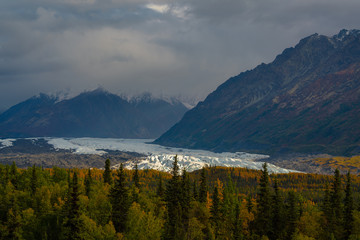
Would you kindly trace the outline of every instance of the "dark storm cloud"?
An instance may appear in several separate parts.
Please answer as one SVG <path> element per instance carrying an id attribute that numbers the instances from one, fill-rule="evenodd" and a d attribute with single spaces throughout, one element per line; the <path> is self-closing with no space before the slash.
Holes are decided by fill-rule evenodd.
<path id="1" fill-rule="evenodd" d="M 343 28 L 359 28 L 360 16 L 357 12 L 360 7 L 360 2 L 353 0 L 338 1 L 332 0 L 208 0 L 154 0 L 18 0 L 0 2 L 0 110 L 39 92 L 55 92 L 62 89 L 71 89 L 76 92 L 101 86 L 114 92 L 134 94 L 149 91 L 157 95 L 185 95 L 201 99 L 228 78 L 263 62 L 270 62 L 285 48 L 293 46 L 302 38 L 314 33 L 333 35 Z"/>

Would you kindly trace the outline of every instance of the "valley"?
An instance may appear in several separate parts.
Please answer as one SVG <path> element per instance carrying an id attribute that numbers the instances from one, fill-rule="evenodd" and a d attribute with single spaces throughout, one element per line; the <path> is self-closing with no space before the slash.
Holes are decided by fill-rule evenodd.
<path id="1" fill-rule="evenodd" d="M 140 158 L 141 154 L 120 152 L 103 155 L 89 154 L 74 154 L 70 152 L 54 152 L 52 153 L 44 153 L 34 154 L 18 153 L 10 154 L 12 153 L 4 154 L 0 154 L 0 163 L 10 165 L 11 165 L 14 161 L 19 168 L 26 168 L 30 167 L 34 165 L 39 166 L 46 168 L 56 167 L 67 168 L 80 168 L 84 169 L 91 168 L 104 168 L 104 164 L 106 159 L 110 159 L 111 162 L 115 164 L 122 163 L 128 161 L 135 161 Z"/>
<path id="2" fill-rule="evenodd" d="M 46 166 L 77 167 L 83 168 L 94 167 L 102 167 L 105 159 L 111 159 L 113 168 L 117 168 L 121 162 L 125 167 L 133 168 L 136 162 L 140 169 L 153 169 L 169 172 L 175 155 L 179 155 L 179 167 L 192 171 L 208 166 L 242 167 L 260 170 L 263 162 L 269 162 L 269 172 L 284 173 L 295 171 L 314 173 L 330 174 L 338 167 L 343 173 L 350 169 L 354 174 L 359 174 L 358 157 L 350 158 L 360 154 L 360 112 L 359 108 L 360 96 L 360 30 L 343 30 L 332 36 L 314 34 L 302 39 L 293 47 L 287 48 L 270 63 L 262 64 L 227 80 L 192 109 L 186 108 L 187 104 L 175 99 L 159 99 L 145 93 L 138 97 L 128 98 L 111 93 L 102 88 L 83 92 L 77 96 L 65 99 L 53 95 L 39 94 L 11 107 L 0 115 L 0 136 L 2 144 L 0 151 L 3 163 L 9 163 L 14 160 L 24 167 L 34 164 Z"/>
<path id="3" fill-rule="evenodd" d="M 6 164 L 11 165 L 14 161 L 18 167 L 25 168 L 33 166 L 41 166 L 45 168 L 57 167 L 66 168 L 104 168 L 105 159 L 109 159 L 113 169 L 119 168 L 120 163 L 123 163 L 125 168 L 133 169 L 137 163 L 139 169 L 153 169 L 166 172 L 170 172 L 174 157 L 178 155 L 179 166 L 190 172 L 206 167 L 214 166 L 237 167 L 260 170 L 262 167 L 263 162 L 267 162 L 269 167 L 269 171 L 275 173 L 302 172 L 306 173 L 327 174 L 331 175 L 337 167 L 343 174 L 350 168 L 353 174 L 359 174 L 360 170 L 357 158 L 353 161 L 347 161 L 346 165 L 343 161 L 339 161 L 340 157 L 336 157 L 326 154 L 306 154 L 300 153 L 265 155 L 242 153 L 214 153 L 209 151 L 164 147 L 159 145 L 151 144 L 152 139 L 120 139 L 98 138 L 29 138 L 25 139 L 0 139 L 0 164 Z M 337 159 L 337 161 L 330 161 L 333 159 Z"/>
<path id="4" fill-rule="evenodd" d="M 0 140 L 0 163 L 10 165 L 15 162 L 18 167 L 23 168 L 27 168 L 34 165 L 39 167 L 48 168 L 55 167 L 53 166 L 64 168 L 103 168 L 105 160 L 108 159 L 114 164 L 116 164 L 128 161 L 135 161 L 145 156 L 145 155 L 138 153 L 113 150 L 107 150 L 106 154 L 94 154 L 90 153 L 76 154 L 72 149 L 55 149 L 53 145 L 49 144 L 48 141 L 42 138 L 33 138 L 31 139 L 10 139 Z"/>
<path id="5" fill-rule="evenodd" d="M 353 0 L 335 1 L 235 1 L 168 1 L 115 1 L 78 0 L 0 1 L 0 240 L 186 240 L 360 240 L 360 1 Z"/>

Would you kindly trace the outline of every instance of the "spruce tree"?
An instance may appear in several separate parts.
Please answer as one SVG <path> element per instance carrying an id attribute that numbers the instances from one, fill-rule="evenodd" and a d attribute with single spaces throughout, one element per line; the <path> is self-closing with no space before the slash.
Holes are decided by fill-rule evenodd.
<path id="1" fill-rule="evenodd" d="M 36 195 L 35 194 L 37 189 L 38 182 L 38 178 L 36 168 L 34 164 L 32 168 L 32 173 L 30 181 L 30 186 L 31 192 L 30 192 L 32 197 Z"/>
<path id="2" fill-rule="evenodd" d="M 182 199 L 181 197 L 182 203 L 182 207 L 184 208 L 188 208 L 190 204 L 191 198 L 191 189 L 189 176 L 185 168 L 182 170 L 181 183 L 181 193 Z"/>
<path id="3" fill-rule="evenodd" d="M 240 208 L 239 203 L 237 203 L 235 209 L 235 217 L 233 231 L 233 239 L 235 240 L 239 240 L 243 239 L 242 229 L 240 215 Z"/>
<path id="4" fill-rule="evenodd" d="M 341 192 L 341 182 L 340 173 L 338 169 L 336 169 L 334 173 L 334 179 L 332 183 L 330 196 L 331 196 L 330 200 L 331 206 L 331 228 L 333 232 L 336 239 L 342 239 L 343 229 L 342 230 L 343 215 L 342 199 Z"/>
<path id="5" fill-rule="evenodd" d="M 65 224 L 66 231 L 65 234 L 65 238 L 69 240 L 75 240 L 82 239 L 80 229 L 82 225 L 80 218 L 80 210 L 79 197 L 80 193 L 79 192 L 79 188 L 77 174 L 75 171 L 73 175 L 72 187 L 69 201 L 68 212 Z"/>
<path id="6" fill-rule="evenodd" d="M 324 193 L 324 197 L 322 201 L 321 206 L 325 221 L 324 232 L 325 230 L 325 236 L 326 234 L 329 238 L 331 232 L 332 232 L 331 224 L 332 218 L 332 211 L 330 199 L 330 192 L 328 183 L 326 181 Z"/>
<path id="7" fill-rule="evenodd" d="M 91 170 L 89 167 L 88 173 L 85 177 L 85 192 L 86 196 L 90 197 L 90 194 L 92 187 L 93 182 L 91 174 Z"/>
<path id="8" fill-rule="evenodd" d="M 110 167 L 110 161 L 108 158 L 105 162 L 105 169 L 103 175 L 104 183 L 106 183 L 110 185 L 113 183 L 112 173 Z"/>
<path id="9" fill-rule="evenodd" d="M 164 227 L 164 232 L 163 239 L 167 240 L 174 239 L 179 240 L 184 238 L 183 226 L 182 221 L 182 215 L 181 198 L 182 200 L 181 191 L 181 183 L 179 175 L 179 168 L 177 158 L 177 156 L 175 156 L 173 167 L 171 172 L 172 176 L 167 185 L 165 194 L 165 198 L 167 209 L 167 214 L 166 221 Z"/>
<path id="10" fill-rule="evenodd" d="M 71 171 L 69 168 L 67 171 L 67 177 L 68 189 L 68 193 L 71 193 L 72 183 L 71 175 Z"/>
<path id="11" fill-rule="evenodd" d="M 127 219 L 128 211 L 130 207 L 130 199 L 128 191 L 126 184 L 125 174 L 123 169 L 123 165 L 121 164 L 119 169 L 118 172 L 118 177 L 115 182 L 115 185 L 111 188 L 110 193 L 110 199 L 112 206 L 112 210 L 111 217 L 115 228 L 117 232 L 124 232 L 126 228 L 126 223 Z"/>
<path id="12" fill-rule="evenodd" d="M 296 192 L 290 191 L 288 194 L 287 216 L 287 239 L 292 239 L 296 230 L 297 223 L 299 216 L 299 210 L 297 204 L 297 199 L 295 193 Z"/>
<path id="13" fill-rule="evenodd" d="M 324 214 L 328 219 L 331 214 L 331 209 L 330 196 L 330 192 L 328 183 L 326 181 L 325 185 L 324 196 L 322 203 L 322 209 L 324 213 Z"/>
<path id="14" fill-rule="evenodd" d="M 220 226 L 221 231 L 219 235 L 219 236 L 224 235 L 226 235 L 226 232 L 232 232 L 233 230 L 233 222 L 235 218 L 235 208 L 238 201 L 231 175 L 229 173 L 228 175 L 228 180 L 226 184 L 222 194 L 223 198 L 221 206 L 221 212 L 222 216 L 221 227 Z"/>
<path id="15" fill-rule="evenodd" d="M 0 164 L 0 183 L 1 185 L 5 185 L 5 180 L 4 182 L 5 178 L 6 175 L 4 166 Z"/>
<path id="16" fill-rule="evenodd" d="M 197 187 L 197 183 L 194 179 L 193 184 L 193 188 L 192 193 L 193 191 L 192 195 L 194 200 L 197 201 L 199 200 L 199 196 Z"/>
<path id="17" fill-rule="evenodd" d="M 207 199 L 207 191 L 208 193 L 207 185 L 206 170 L 204 166 L 201 171 L 200 181 L 199 198 L 199 202 L 202 203 L 206 203 Z"/>
<path id="18" fill-rule="evenodd" d="M 251 194 L 248 194 L 247 197 L 247 201 L 246 199 L 247 206 L 246 206 L 249 213 L 251 213 L 253 209 L 253 205 L 252 201 Z"/>
<path id="19" fill-rule="evenodd" d="M 131 193 L 131 203 L 135 202 L 138 203 L 139 203 L 139 189 L 137 188 L 133 185 L 130 187 Z"/>
<path id="20" fill-rule="evenodd" d="M 135 168 L 135 170 L 133 176 L 133 185 L 131 186 L 132 194 L 132 201 L 135 202 L 139 202 L 139 194 L 140 188 L 139 177 L 138 166 L 136 163 Z"/>
<path id="21" fill-rule="evenodd" d="M 256 232 L 257 232 L 259 236 L 269 236 L 271 232 L 272 225 L 271 220 L 272 205 L 271 200 L 271 194 L 269 184 L 269 178 L 268 174 L 267 165 L 268 164 L 264 163 L 262 173 L 262 175 L 260 179 L 260 185 L 258 194 L 257 199 L 257 210 L 255 220 L 255 224 Z"/>
<path id="22" fill-rule="evenodd" d="M 165 191 L 164 189 L 163 182 L 161 174 L 159 176 L 159 180 L 157 190 L 157 194 L 161 199 L 164 198 Z"/>
<path id="23" fill-rule="evenodd" d="M 352 233 L 354 225 L 354 214 L 353 216 L 354 207 L 352 191 L 351 183 L 351 179 L 350 170 L 347 174 L 344 203 L 344 224 L 343 222 L 344 230 L 344 239 L 349 239 L 349 238 Z"/>
<path id="24" fill-rule="evenodd" d="M 66 193 L 65 202 L 62 209 L 62 216 L 63 218 L 67 218 L 69 211 L 71 203 L 71 197 L 73 185 L 71 175 L 70 169 L 68 169 L 67 172 L 67 184 L 68 188 Z"/>
<path id="25" fill-rule="evenodd" d="M 210 209 L 211 217 L 210 217 L 215 233 L 215 238 L 218 238 L 219 233 L 219 229 L 221 220 L 221 206 L 218 189 L 216 185 L 214 188 L 212 200 L 212 205 Z"/>
<path id="26" fill-rule="evenodd" d="M 135 168 L 135 169 L 133 177 L 133 181 L 136 188 L 140 189 L 140 182 L 139 177 L 138 166 L 136 163 Z"/>
<path id="27" fill-rule="evenodd" d="M 229 218 L 228 220 L 233 219 L 234 212 L 236 203 L 237 201 L 237 195 L 235 191 L 234 184 L 232 180 L 230 173 L 227 177 L 228 177 L 228 180 L 225 187 L 223 191 L 223 199 L 222 210 L 223 214 Z"/>
<path id="28" fill-rule="evenodd" d="M 190 181 L 189 176 L 185 168 L 184 168 L 182 172 L 181 181 L 181 199 L 182 217 L 182 221 L 183 227 L 185 232 L 187 232 L 188 227 L 189 223 L 190 208 L 191 196 L 191 192 Z"/>
<path id="29" fill-rule="evenodd" d="M 4 174 L 5 175 L 4 178 L 4 184 L 7 184 L 10 180 L 10 170 L 9 165 L 5 165 L 5 169 Z"/>
<path id="30" fill-rule="evenodd" d="M 274 187 L 273 185 L 274 190 L 274 194 L 272 198 L 272 204 L 273 208 L 272 213 L 272 226 L 271 239 L 278 239 L 282 232 L 284 227 L 283 214 L 282 209 L 283 211 L 283 203 L 279 192 L 278 181 L 276 176 L 274 179 Z"/>
<path id="31" fill-rule="evenodd" d="M 13 185 L 15 188 L 16 190 L 18 187 L 18 172 L 17 167 L 15 162 L 14 160 L 10 168 L 10 180 Z"/>

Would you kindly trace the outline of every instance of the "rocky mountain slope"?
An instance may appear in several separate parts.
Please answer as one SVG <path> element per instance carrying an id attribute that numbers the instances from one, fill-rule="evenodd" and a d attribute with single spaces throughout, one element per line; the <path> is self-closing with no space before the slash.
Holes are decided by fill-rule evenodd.
<path id="1" fill-rule="evenodd" d="M 360 151 L 360 30 L 342 30 L 337 35 L 330 37 L 315 34 L 303 39 L 294 47 L 286 49 L 271 63 L 258 65 L 254 70 L 244 72 L 231 78 L 221 85 L 202 102 L 193 109 L 186 113 L 182 120 L 154 142 L 162 145 L 203 149 L 218 151 L 252 151 L 264 153 L 285 152 L 293 151 L 298 152 L 341 154 L 351 155 Z"/>
<path id="2" fill-rule="evenodd" d="M 129 101 L 101 89 L 98 89 L 90 92 L 85 92 L 73 98 L 60 101 L 54 97 L 43 94 L 33 97 L 12 107 L 0 115 L 0 137 L 42 137 L 46 136 L 61 137 L 106 137 L 129 138 L 157 138 L 179 120 L 188 109 L 181 102 L 175 101 L 171 103 L 160 99 L 155 99 L 148 96 Z"/>

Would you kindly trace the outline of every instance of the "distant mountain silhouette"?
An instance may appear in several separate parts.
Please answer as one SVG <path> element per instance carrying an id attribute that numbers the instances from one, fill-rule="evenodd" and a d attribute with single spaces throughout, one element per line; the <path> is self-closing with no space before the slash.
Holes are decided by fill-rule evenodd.
<path id="1" fill-rule="evenodd" d="M 119 96 L 110 93 L 102 89 L 98 89 L 93 91 L 83 93 L 73 98 L 65 100 L 59 101 L 56 97 L 52 97 L 45 94 L 40 94 L 14 106 L 0 115 L 0 137 L 39 137 L 43 136 L 64 137 L 103 137 L 126 138 L 155 138 L 159 136 L 167 130 L 180 119 L 188 109 L 180 102 L 175 100 L 170 103 L 164 100 L 152 98 L 148 95 L 129 101 Z"/>
<path id="2" fill-rule="evenodd" d="M 248 151 L 268 153 L 293 151 L 300 152 L 323 152 L 335 154 L 351 154 L 360 153 L 360 30 L 342 30 L 339 34 L 329 37 L 315 34 L 303 39 L 293 48 L 285 49 L 271 64 L 261 64 L 251 71 L 247 71 L 231 78 L 221 85 L 202 102 L 185 114 L 182 120 L 154 142 L 162 145 L 221 151 Z"/>

